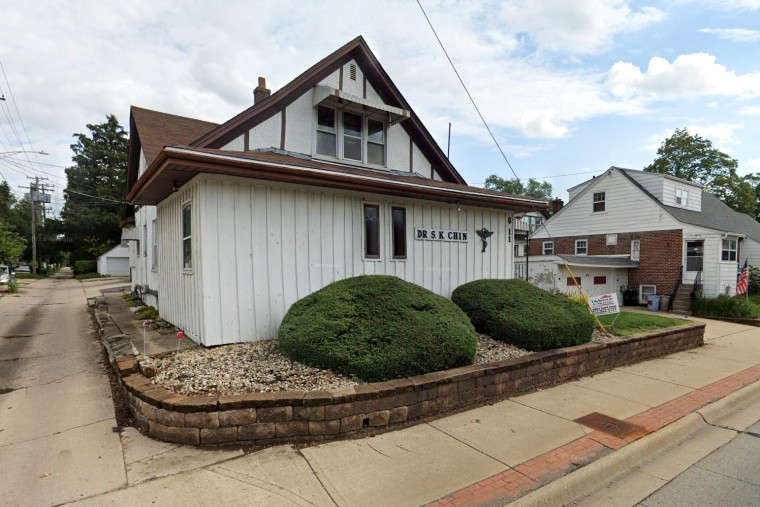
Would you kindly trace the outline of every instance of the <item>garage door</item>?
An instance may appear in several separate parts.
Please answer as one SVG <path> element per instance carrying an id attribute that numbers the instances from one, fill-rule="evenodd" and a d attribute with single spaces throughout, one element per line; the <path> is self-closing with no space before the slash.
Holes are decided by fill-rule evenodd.
<path id="1" fill-rule="evenodd" d="M 129 276 L 129 258 L 117 257 L 110 257 L 106 259 L 106 273 L 112 276 Z"/>

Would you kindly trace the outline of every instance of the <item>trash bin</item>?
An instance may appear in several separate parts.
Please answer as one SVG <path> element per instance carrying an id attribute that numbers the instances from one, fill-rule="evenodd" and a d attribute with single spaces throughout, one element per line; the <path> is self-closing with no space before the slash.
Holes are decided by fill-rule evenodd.
<path id="1" fill-rule="evenodd" d="M 669 308 L 670 300 L 671 296 L 667 295 L 663 295 L 661 296 L 660 297 L 660 311 L 668 312 Z"/>
<path id="2" fill-rule="evenodd" d="M 647 296 L 647 309 L 650 311 L 656 312 L 659 310 L 660 300 L 660 296 L 655 294 L 651 294 Z"/>

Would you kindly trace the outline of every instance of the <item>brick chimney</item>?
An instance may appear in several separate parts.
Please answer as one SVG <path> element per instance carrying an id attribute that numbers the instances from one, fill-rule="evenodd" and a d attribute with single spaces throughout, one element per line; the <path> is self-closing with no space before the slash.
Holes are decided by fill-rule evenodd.
<path id="1" fill-rule="evenodd" d="M 266 81 L 264 77 L 258 77 L 258 86 L 253 90 L 254 98 L 254 104 L 258 103 L 262 100 L 270 96 L 271 90 L 266 87 Z"/>
<path id="2" fill-rule="evenodd" d="M 556 214 L 564 205 L 564 203 L 562 199 L 556 198 L 550 203 L 550 210 L 552 215 Z"/>

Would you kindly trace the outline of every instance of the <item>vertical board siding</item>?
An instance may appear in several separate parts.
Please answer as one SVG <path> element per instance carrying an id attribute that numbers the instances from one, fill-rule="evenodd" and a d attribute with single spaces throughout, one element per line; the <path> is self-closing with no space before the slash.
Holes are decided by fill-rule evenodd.
<path id="1" fill-rule="evenodd" d="M 511 212 L 464 207 L 413 200 L 409 202 L 377 195 L 348 194 L 218 176 L 205 176 L 186 191 L 162 204 L 159 215 L 171 225 L 162 229 L 161 252 L 173 266 L 161 279 L 171 311 L 166 313 L 167 319 L 201 338 L 205 346 L 273 338 L 284 315 L 294 302 L 336 280 L 364 274 L 390 274 L 425 287 L 447 298 L 458 285 L 480 278 L 511 277 L 513 261 L 508 222 Z M 380 205 L 380 259 L 364 260 L 363 206 L 365 202 Z M 188 199 L 193 199 L 193 235 L 194 269 L 192 274 L 183 273 L 181 254 L 181 206 Z M 392 259 L 391 206 L 401 206 L 407 209 L 407 259 Z M 419 241 L 414 238 L 414 227 L 449 229 L 468 232 L 469 242 Z M 482 226 L 494 232 L 485 253 L 481 253 L 483 243 L 474 231 Z M 197 310 L 192 306 L 197 299 L 200 303 Z"/>
<path id="2" fill-rule="evenodd" d="M 201 292 L 201 285 L 198 267 L 201 262 L 201 229 L 198 225 L 201 205 L 198 198 L 199 194 L 197 182 L 191 182 L 158 206 L 157 212 L 159 227 L 158 249 L 159 259 L 159 271 L 158 284 L 160 313 L 163 318 L 179 327 L 190 337 L 197 341 L 203 334 L 202 317 L 204 313 L 204 302 L 197 297 Z M 182 204 L 188 201 L 192 201 L 192 233 L 191 237 L 193 262 L 193 270 L 184 271 L 182 253 L 182 229 L 181 216 Z"/>

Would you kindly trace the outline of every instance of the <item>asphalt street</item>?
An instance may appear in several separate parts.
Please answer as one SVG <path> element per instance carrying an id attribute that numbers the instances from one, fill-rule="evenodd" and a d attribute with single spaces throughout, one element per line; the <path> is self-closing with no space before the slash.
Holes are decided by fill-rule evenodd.
<path id="1" fill-rule="evenodd" d="M 639 503 L 637 507 L 682 507 L 698 505 L 704 507 L 747 506 L 760 506 L 760 422 L 757 422 L 744 431 L 739 433 L 730 441 L 687 469 L 667 484 Z M 760 421 L 760 413 L 756 419 Z"/>

